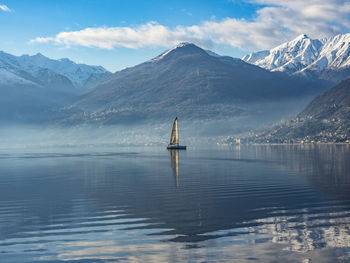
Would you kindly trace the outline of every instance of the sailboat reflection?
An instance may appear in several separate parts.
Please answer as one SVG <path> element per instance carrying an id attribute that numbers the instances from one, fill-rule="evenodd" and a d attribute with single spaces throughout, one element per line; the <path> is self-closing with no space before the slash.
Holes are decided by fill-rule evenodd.
<path id="1" fill-rule="evenodd" d="M 176 186 L 177 188 L 178 186 L 178 176 L 179 156 L 179 150 L 170 150 L 171 159 L 171 163 L 173 171 L 173 174 L 175 178 Z"/>

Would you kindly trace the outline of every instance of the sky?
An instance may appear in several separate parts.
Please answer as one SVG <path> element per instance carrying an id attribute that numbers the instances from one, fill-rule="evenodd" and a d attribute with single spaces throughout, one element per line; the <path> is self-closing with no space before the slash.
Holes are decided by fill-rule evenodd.
<path id="1" fill-rule="evenodd" d="M 68 58 L 76 62 L 103 66 L 112 72 L 141 63 L 156 56 L 180 42 L 191 42 L 203 48 L 211 50 L 221 55 L 240 57 L 252 52 L 271 48 L 305 33 L 312 38 L 322 38 L 350 32 L 350 1 L 346 0 L 189 0 L 149 0 L 145 1 L 135 0 L 0 0 L 0 50 L 16 55 L 41 53 L 53 59 Z"/>

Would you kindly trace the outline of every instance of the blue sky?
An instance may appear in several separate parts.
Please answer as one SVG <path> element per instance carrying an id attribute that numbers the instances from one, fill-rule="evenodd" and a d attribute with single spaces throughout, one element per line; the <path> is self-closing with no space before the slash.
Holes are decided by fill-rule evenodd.
<path id="1" fill-rule="evenodd" d="M 299 0 L 290 1 L 282 0 L 249 0 L 245 1 L 231 0 L 164 1 L 156 0 L 143 1 L 135 0 L 0 0 L 0 50 L 16 55 L 41 53 L 55 59 L 66 57 L 78 62 L 103 66 L 112 71 L 137 64 L 153 57 L 181 41 L 188 41 L 221 54 L 237 57 L 241 57 L 249 52 L 269 48 L 292 39 L 300 34 L 305 33 L 312 37 L 325 37 L 348 32 L 350 27 L 350 5 L 348 1 L 332 0 L 311 0 L 307 1 Z"/>

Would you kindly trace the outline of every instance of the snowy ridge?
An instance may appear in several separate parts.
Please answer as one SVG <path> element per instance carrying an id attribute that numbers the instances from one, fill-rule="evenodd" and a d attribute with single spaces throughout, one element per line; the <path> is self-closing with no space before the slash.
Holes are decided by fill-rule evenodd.
<path id="1" fill-rule="evenodd" d="M 349 33 L 323 39 L 310 39 L 307 35 L 303 34 L 291 41 L 282 44 L 270 50 L 261 51 L 244 56 L 242 59 L 247 62 L 272 71 L 280 71 L 290 73 L 300 73 L 308 71 L 322 71 L 327 69 L 331 69 L 335 70 L 348 67 L 350 66 L 350 33 Z"/>
<path id="2" fill-rule="evenodd" d="M 194 47 L 205 52 L 209 55 L 215 57 L 220 57 L 222 56 L 210 50 L 206 50 L 202 49 L 194 44 L 189 42 L 180 42 L 180 43 L 176 45 L 172 48 L 166 51 L 154 58 L 146 62 L 156 62 L 160 61 L 166 57 L 168 55 L 174 51 L 180 48 L 187 47 Z"/>
<path id="3" fill-rule="evenodd" d="M 194 45 L 188 42 L 180 42 L 180 43 L 176 45 L 172 48 L 164 52 L 158 56 L 150 60 L 150 62 L 156 62 L 161 60 L 167 56 L 167 55 L 178 48 L 184 47 L 190 45 Z"/>
<path id="4" fill-rule="evenodd" d="M 205 50 L 206 53 L 211 56 L 216 57 L 220 57 L 222 56 L 210 50 Z"/>
<path id="5" fill-rule="evenodd" d="M 25 68 L 27 71 L 31 71 L 32 65 L 36 65 L 38 67 L 50 69 L 54 72 L 64 76 L 70 79 L 74 85 L 80 88 L 87 83 L 85 82 L 90 78 L 92 74 L 105 74 L 109 72 L 100 66 L 90 66 L 83 64 L 77 64 L 70 60 L 66 58 L 61 59 L 57 60 L 50 59 L 44 56 L 40 53 L 37 54 L 32 56 L 27 55 L 23 55 L 18 58 L 20 62 Z"/>
<path id="6" fill-rule="evenodd" d="M 110 73 L 101 66 L 90 66 L 82 64 L 77 64 L 68 59 L 64 59 L 56 60 L 50 59 L 39 53 L 30 57 L 29 55 L 16 56 L 0 51 L 0 68 L 1 84 L 34 84 L 37 86 L 59 86 L 70 89 L 72 88 L 78 90 L 86 90 Z"/>

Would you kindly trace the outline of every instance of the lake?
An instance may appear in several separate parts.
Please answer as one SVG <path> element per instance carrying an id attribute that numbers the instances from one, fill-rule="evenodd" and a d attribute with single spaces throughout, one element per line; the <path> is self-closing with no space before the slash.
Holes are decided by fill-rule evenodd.
<path id="1" fill-rule="evenodd" d="M 162 148 L 89 148 L 0 150 L 0 262 L 174 262 L 350 262 L 350 145 L 298 145 L 293 146 L 243 146 L 206 149 L 189 148 L 185 151 L 168 151 Z"/>

